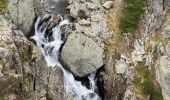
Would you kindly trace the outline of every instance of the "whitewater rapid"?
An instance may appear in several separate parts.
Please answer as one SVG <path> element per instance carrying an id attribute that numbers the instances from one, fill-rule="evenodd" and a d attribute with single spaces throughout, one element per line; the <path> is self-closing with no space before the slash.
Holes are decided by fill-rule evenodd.
<path id="1" fill-rule="evenodd" d="M 53 41 L 49 41 L 49 37 L 45 37 L 46 31 L 49 24 L 52 19 L 52 18 L 45 24 L 47 24 L 45 28 L 43 26 L 39 26 L 39 25 L 41 18 L 39 17 L 36 22 L 35 25 L 35 35 L 30 38 L 35 40 L 37 45 L 40 49 L 42 54 L 43 54 L 48 65 L 49 66 L 53 67 L 57 65 L 57 66 L 61 67 L 62 70 L 64 75 L 64 85 L 65 91 L 71 95 L 76 99 L 74 100 L 100 100 L 100 98 L 95 92 L 96 87 L 96 83 L 95 76 L 96 72 L 95 72 L 88 76 L 89 81 L 90 85 L 90 89 L 89 89 L 81 84 L 81 82 L 76 80 L 75 79 L 72 73 L 71 73 L 63 68 L 63 66 L 59 63 L 58 59 L 59 53 L 60 48 L 63 42 L 61 39 L 61 32 L 60 28 L 64 25 L 69 24 L 69 21 L 67 20 L 62 19 L 59 23 L 59 24 L 55 26 L 52 30 L 53 31 L 52 33 Z"/>

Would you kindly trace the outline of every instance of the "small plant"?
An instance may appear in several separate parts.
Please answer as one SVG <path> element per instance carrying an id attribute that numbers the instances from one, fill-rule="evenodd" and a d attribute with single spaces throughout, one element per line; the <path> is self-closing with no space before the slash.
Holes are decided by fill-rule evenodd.
<path id="1" fill-rule="evenodd" d="M 124 32 L 130 32 L 130 33 L 134 32 L 138 25 L 138 23 L 142 14 L 143 14 L 145 10 L 144 9 L 144 8 L 147 4 L 147 0 L 125 0 L 126 6 L 125 4 L 124 15 L 123 17 L 120 21 L 120 26 L 119 24 L 120 29 Z"/>

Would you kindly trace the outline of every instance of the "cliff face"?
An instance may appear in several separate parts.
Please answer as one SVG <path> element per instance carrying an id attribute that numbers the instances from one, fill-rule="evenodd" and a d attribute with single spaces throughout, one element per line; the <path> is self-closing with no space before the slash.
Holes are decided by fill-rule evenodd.
<path id="1" fill-rule="evenodd" d="M 71 100 L 74 98 L 64 91 L 63 71 L 58 67 L 48 67 L 43 56 L 40 51 L 30 40 L 30 36 L 34 35 L 34 26 L 35 20 L 39 15 L 45 21 L 50 13 L 57 18 L 50 24 L 48 29 L 49 33 L 54 26 L 61 20 L 55 16 L 61 15 L 69 18 L 71 24 L 67 27 L 63 27 L 62 32 L 62 38 L 64 42 L 61 48 L 59 58 L 60 63 L 78 79 L 85 85 L 87 82 L 86 77 L 93 72 L 96 71 L 96 77 L 97 81 L 98 93 L 103 100 L 170 100 L 170 86 L 169 82 L 170 74 L 169 65 L 170 51 L 170 46 L 169 42 L 170 36 L 170 1 L 168 0 L 66 0 L 7 0 L 5 3 L 0 1 L 0 10 L 2 13 L 0 17 L 0 91 L 0 99 L 5 100 L 25 99 L 38 100 Z"/>

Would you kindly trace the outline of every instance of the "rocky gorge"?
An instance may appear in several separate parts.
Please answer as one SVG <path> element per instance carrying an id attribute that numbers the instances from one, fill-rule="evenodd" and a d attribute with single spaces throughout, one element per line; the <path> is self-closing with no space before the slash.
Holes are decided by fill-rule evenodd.
<path id="1" fill-rule="evenodd" d="M 170 0 L 1 0 L 0 3 L 0 100 L 170 100 L 170 74 L 169 65 L 170 55 L 170 27 Z"/>

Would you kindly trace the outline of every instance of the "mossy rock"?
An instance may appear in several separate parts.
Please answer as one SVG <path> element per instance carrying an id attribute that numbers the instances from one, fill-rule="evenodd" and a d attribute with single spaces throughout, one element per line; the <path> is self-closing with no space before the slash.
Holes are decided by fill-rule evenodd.
<path id="1" fill-rule="evenodd" d="M 145 63 L 144 61 L 142 62 L 138 62 L 138 65 L 136 67 L 137 72 L 138 72 L 133 81 L 134 84 L 137 89 L 140 90 L 141 94 L 145 95 L 149 95 L 150 96 L 150 100 L 163 100 L 162 94 L 160 88 L 155 86 L 154 82 L 155 82 L 152 76 L 151 69 L 150 71 L 146 65 L 145 67 Z"/>
<path id="2" fill-rule="evenodd" d="M 32 96 L 33 88 L 33 76 L 31 74 L 25 73 L 23 74 L 22 85 L 22 91 L 27 98 L 30 98 Z"/>
<path id="3" fill-rule="evenodd" d="M 2 13 L 6 11 L 7 9 L 7 5 L 8 7 L 9 0 L 0 0 L 0 13 Z"/>

